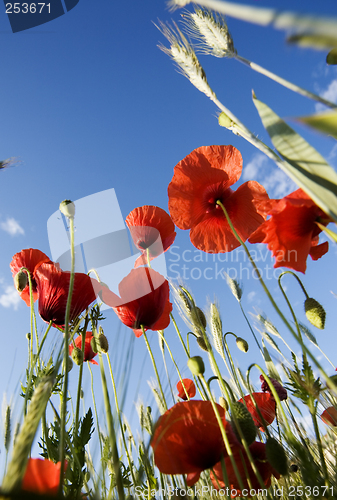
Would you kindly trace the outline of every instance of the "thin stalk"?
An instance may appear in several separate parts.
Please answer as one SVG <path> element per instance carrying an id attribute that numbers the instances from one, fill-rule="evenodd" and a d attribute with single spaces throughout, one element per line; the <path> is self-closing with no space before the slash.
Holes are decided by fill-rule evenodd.
<path id="1" fill-rule="evenodd" d="M 184 389 L 186 395 L 188 399 L 190 399 L 185 386 L 183 382 L 182 376 L 179 369 L 177 364 L 174 359 L 172 352 L 164 336 L 158 330 L 158 333 L 162 338 L 167 348 L 173 363 L 174 364 L 178 374 L 180 380 Z M 198 388 L 202 399 L 205 399 L 205 395 L 204 393 L 203 395 L 198 386 Z M 204 390 L 203 386 L 201 386 L 203 390 Z"/>
<path id="2" fill-rule="evenodd" d="M 255 71 L 269 78 L 283 86 L 305 97 L 312 99 L 325 105 L 333 109 L 337 108 L 336 104 L 317 95 L 283 78 L 255 63 L 250 61 L 245 58 L 238 55 L 239 54 L 232 53 L 232 57 L 244 64 L 248 66 Z"/>
<path id="3" fill-rule="evenodd" d="M 131 459 L 127 445 L 124 432 L 121 414 L 118 401 L 118 397 L 114 378 L 109 354 L 107 352 L 107 357 L 109 368 L 110 376 L 112 383 L 114 394 L 117 413 L 120 426 L 121 432 L 124 448 L 126 453 L 130 471 L 133 481 L 134 485 L 137 485 L 137 481 L 135 476 L 134 474 L 133 467 Z"/>
<path id="4" fill-rule="evenodd" d="M 319 430 L 317 421 L 316 412 L 316 407 L 312 403 L 310 406 L 309 404 L 309 409 L 311 416 L 313 424 L 317 442 L 318 450 L 319 450 L 320 460 L 323 471 L 325 482 L 325 486 L 327 487 L 327 491 L 329 491 L 330 485 L 329 476 L 326 464 Z"/>
<path id="5" fill-rule="evenodd" d="M 260 272 L 256 265 L 254 260 L 251 256 L 249 250 L 236 231 L 222 202 L 218 199 L 217 204 L 221 207 L 223 211 L 227 221 L 233 233 L 236 238 L 240 243 L 244 250 L 255 271 L 260 283 L 273 306 L 276 311 L 282 320 L 296 340 L 300 343 L 300 339 L 294 330 L 277 305 L 269 290 L 265 284 Z M 329 387 L 335 394 L 336 388 L 333 383 L 329 378 L 320 364 L 305 345 L 303 345 L 303 349 L 320 371 L 324 377 L 326 382 Z"/>
<path id="6" fill-rule="evenodd" d="M 183 347 L 188 358 L 190 358 L 190 355 L 188 350 L 183 340 L 179 329 L 172 313 L 170 313 L 170 317 L 174 325 L 179 338 Z"/>
<path id="7" fill-rule="evenodd" d="M 234 333 L 230 332 L 227 332 L 224 336 L 224 338 L 225 350 L 228 357 L 231 369 L 232 374 L 240 393 L 240 394 L 243 399 L 244 395 L 242 389 L 236 374 L 235 368 L 230 351 L 228 347 L 227 341 L 226 338 L 227 335 L 232 334 L 235 338 L 237 337 Z"/>
<path id="8" fill-rule="evenodd" d="M 78 383 L 77 391 L 76 408 L 75 413 L 74 430 L 73 435 L 76 436 L 78 431 L 79 419 L 80 403 L 81 391 L 82 387 L 83 369 L 83 363 L 82 363 L 79 368 L 79 372 Z M 83 358 L 84 360 L 85 341 L 86 335 L 86 331 L 88 324 L 89 320 L 90 319 L 86 318 L 85 323 L 83 327 L 81 343 L 81 349 L 83 354 Z"/>
<path id="9" fill-rule="evenodd" d="M 143 325 L 141 325 L 141 327 L 146 345 L 153 365 L 158 384 L 164 406 L 165 411 L 167 410 L 167 406 L 165 396 L 162 387 L 156 364 L 147 336 Z"/>
<path id="10" fill-rule="evenodd" d="M 239 303 L 242 313 L 248 325 L 256 343 L 263 357 L 263 352 L 262 348 L 259 343 L 254 331 L 244 310 L 240 299 Z"/>
<path id="11" fill-rule="evenodd" d="M 67 403 L 68 381 L 68 368 L 69 346 L 69 324 L 71 305 L 74 283 L 75 260 L 74 239 L 74 217 L 69 218 L 70 242 L 71 262 L 71 266 L 69 286 L 68 294 L 65 317 L 64 344 L 64 373 L 63 396 L 61 410 L 61 431 L 59 447 L 60 445 L 60 455 L 59 459 L 61 463 L 60 472 L 60 481 L 58 493 L 61 495 L 63 486 L 65 463 L 65 446 L 66 424 Z"/>
<path id="12" fill-rule="evenodd" d="M 103 393 L 107 421 L 108 427 L 108 432 L 112 454 L 113 465 L 116 485 L 118 494 L 119 500 L 125 500 L 125 497 L 119 457 L 114 426 L 111 409 L 110 401 L 104 367 L 102 355 L 99 351 L 99 361 Z"/>
<path id="13" fill-rule="evenodd" d="M 90 373 L 91 379 L 91 389 L 94 408 L 95 413 L 97 430 L 99 441 L 99 442 L 101 457 L 103 457 L 103 447 L 98 416 L 94 388 L 94 380 L 92 370 L 90 365 L 88 361 L 87 364 Z M 106 485 L 105 482 L 105 471 L 103 471 L 102 476 L 102 486 L 105 492 Z M 81 366 L 82 368 L 84 363 L 83 362 Z"/>

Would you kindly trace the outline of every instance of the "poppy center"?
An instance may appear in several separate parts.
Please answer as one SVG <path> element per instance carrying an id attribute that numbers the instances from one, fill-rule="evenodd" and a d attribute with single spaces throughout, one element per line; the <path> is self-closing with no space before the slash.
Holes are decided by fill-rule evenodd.
<path id="1" fill-rule="evenodd" d="M 214 215 L 223 214 L 221 206 L 216 203 L 220 201 L 223 205 L 230 195 L 232 191 L 229 187 L 226 189 L 222 182 L 221 184 L 212 185 L 207 187 L 204 194 L 204 202 L 205 212 L 209 214 L 211 213 Z"/>

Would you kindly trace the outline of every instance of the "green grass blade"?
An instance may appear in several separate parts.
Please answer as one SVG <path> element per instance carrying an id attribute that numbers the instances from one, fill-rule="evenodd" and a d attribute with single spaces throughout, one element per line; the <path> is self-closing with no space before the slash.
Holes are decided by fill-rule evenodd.
<path id="1" fill-rule="evenodd" d="M 337 110 L 332 110 L 334 111 L 329 111 L 312 115 L 301 117 L 296 118 L 296 120 L 325 134 L 333 137 L 337 140 Z"/>
<path id="2" fill-rule="evenodd" d="M 333 219 L 337 221 L 337 173 L 315 149 L 290 127 L 270 108 L 264 103 L 253 97 L 253 101 L 258 111 L 263 124 L 269 134 L 274 146 L 285 161 L 281 164 L 283 169 L 313 200 L 324 212 L 330 215 Z"/>

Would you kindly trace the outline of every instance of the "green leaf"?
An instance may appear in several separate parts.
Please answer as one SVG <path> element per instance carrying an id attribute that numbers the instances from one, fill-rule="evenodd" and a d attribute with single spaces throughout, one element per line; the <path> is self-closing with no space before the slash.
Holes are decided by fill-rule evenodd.
<path id="1" fill-rule="evenodd" d="M 333 48 L 328 54 L 326 58 L 326 60 L 327 64 L 332 65 L 336 65 L 337 63 L 337 48 Z"/>
<path id="2" fill-rule="evenodd" d="M 336 33 L 332 33 L 326 34 L 321 32 L 319 33 L 313 33 L 311 32 L 295 34 L 287 38 L 287 42 L 296 44 L 302 47 L 308 48 L 323 49 L 329 49 L 337 45 L 337 27 L 336 29 Z"/>
<path id="3" fill-rule="evenodd" d="M 91 408 L 90 407 L 87 413 L 83 419 L 81 423 L 81 427 L 79 435 L 81 443 L 83 447 L 88 443 L 94 430 L 92 427 L 93 427 L 93 417 Z"/>
<path id="4" fill-rule="evenodd" d="M 317 114 L 309 115 L 310 116 L 300 117 L 296 118 L 296 120 L 317 130 L 324 134 L 329 135 L 337 139 L 337 110 L 331 110 L 326 112 Z"/>
<path id="5" fill-rule="evenodd" d="M 253 97 L 253 101 L 258 111 L 263 124 L 267 131 L 275 147 L 284 160 L 281 167 L 312 199 L 323 211 L 337 221 L 337 174 L 334 170 L 317 151 L 289 126 L 270 108 L 264 103 Z"/>

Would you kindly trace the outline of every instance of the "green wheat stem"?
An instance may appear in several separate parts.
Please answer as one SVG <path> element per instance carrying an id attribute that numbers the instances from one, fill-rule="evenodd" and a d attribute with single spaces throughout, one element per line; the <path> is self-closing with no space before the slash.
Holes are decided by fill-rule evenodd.
<path id="1" fill-rule="evenodd" d="M 248 60 L 248 59 L 242 57 L 235 53 L 232 53 L 232 57 L 233 57 L 240 62 L 248 66 L 255 71 L 269 78 L 283 86 L 305 97 L 312 99 L 325 105 L 333 109 L 337 108 L 336 104 L 317 95 L 281 77 L 257 64 Z"/>
<path id="2" fill-rule="evenodd" d="M 103 358 L 101 352 L 99 352 L 99 362 L 104 402 L 106 413 L 107 422 L 108 428 L 108 437 L 110 442 L 110 446 L 112 451 L 112 457 L 115 480 L 118 494 L 119 500 L 125 500 L 125 496 L 124 491 L 119 456 L 116 439 L 116 435 L 114 425 L 111 408 L 110 401 L 104 367 Z M 111 477 L 111 482 L 113 479 Z"/>
<path id="3" fill-rule="evenodd" d="M 134 485 L 138 484 L 135 476 L 132 463 L 129 451 L 127 445 L 121 416 L 121 412 L 119 407 L 118 398 L 115 382 L 112 369 L 110 358 L 109 354 L 107 352 L 107 357 L 109 368 L 110 376 L 112 383 L 115 400 L 115 403 L 119 422 L 120 426 L 121 432 L 124 448 L 126 453 L 130 471 L 133 481 Z"/>
<path id="4" fill-rule="evenodd" d="M 146 345 L 153 365 L 158 384 L 164 406 L 165 411 L 167 410 L 167 406 L 165 396 L 162 387 L 156 364 L 151 347 L 150 346 L 145 330 L 143 325 L 141 325 L 141 327 Z"/>
<path id="5" fill-rule="evenodd" d="M 170 313 L 170 317 L 172 321 L 178 335 L 180 341 L 183 347 L 188 358 L 190 358 L 190 355 L 188 350 L 184 342 L 179 329 L 176 322 L 174 317 L 172 313 Z"/>
<path id="6" fill-rule="evenodd" d="M 257 345 L 263 357 L 263 352 L 262 348 L 259 343 L 254 331 L 246 314 L 245 313 L 240 299 L 239 303 L 242 313 L 245 319 Z"/>
<path id="7" fill-rule="evenodd" d="M 99 442 L 101 457 L 103 457 L 103 449 L 102 438 L 100 428 L 98 415 L 96 401 L 94 387 L 94 380 L 92 370 L 89 362 L 87 362 L 88 369 L 90 373 L 91 379 L 91 388 L 93 403 L 96 421 L 97 430 L 99 441 Z M 103 470 L 102 477 L 102 486 L 105 492 L 105 474 Z M 83 362 L 81 366 L 82 367 L 83 366 Z"/>

